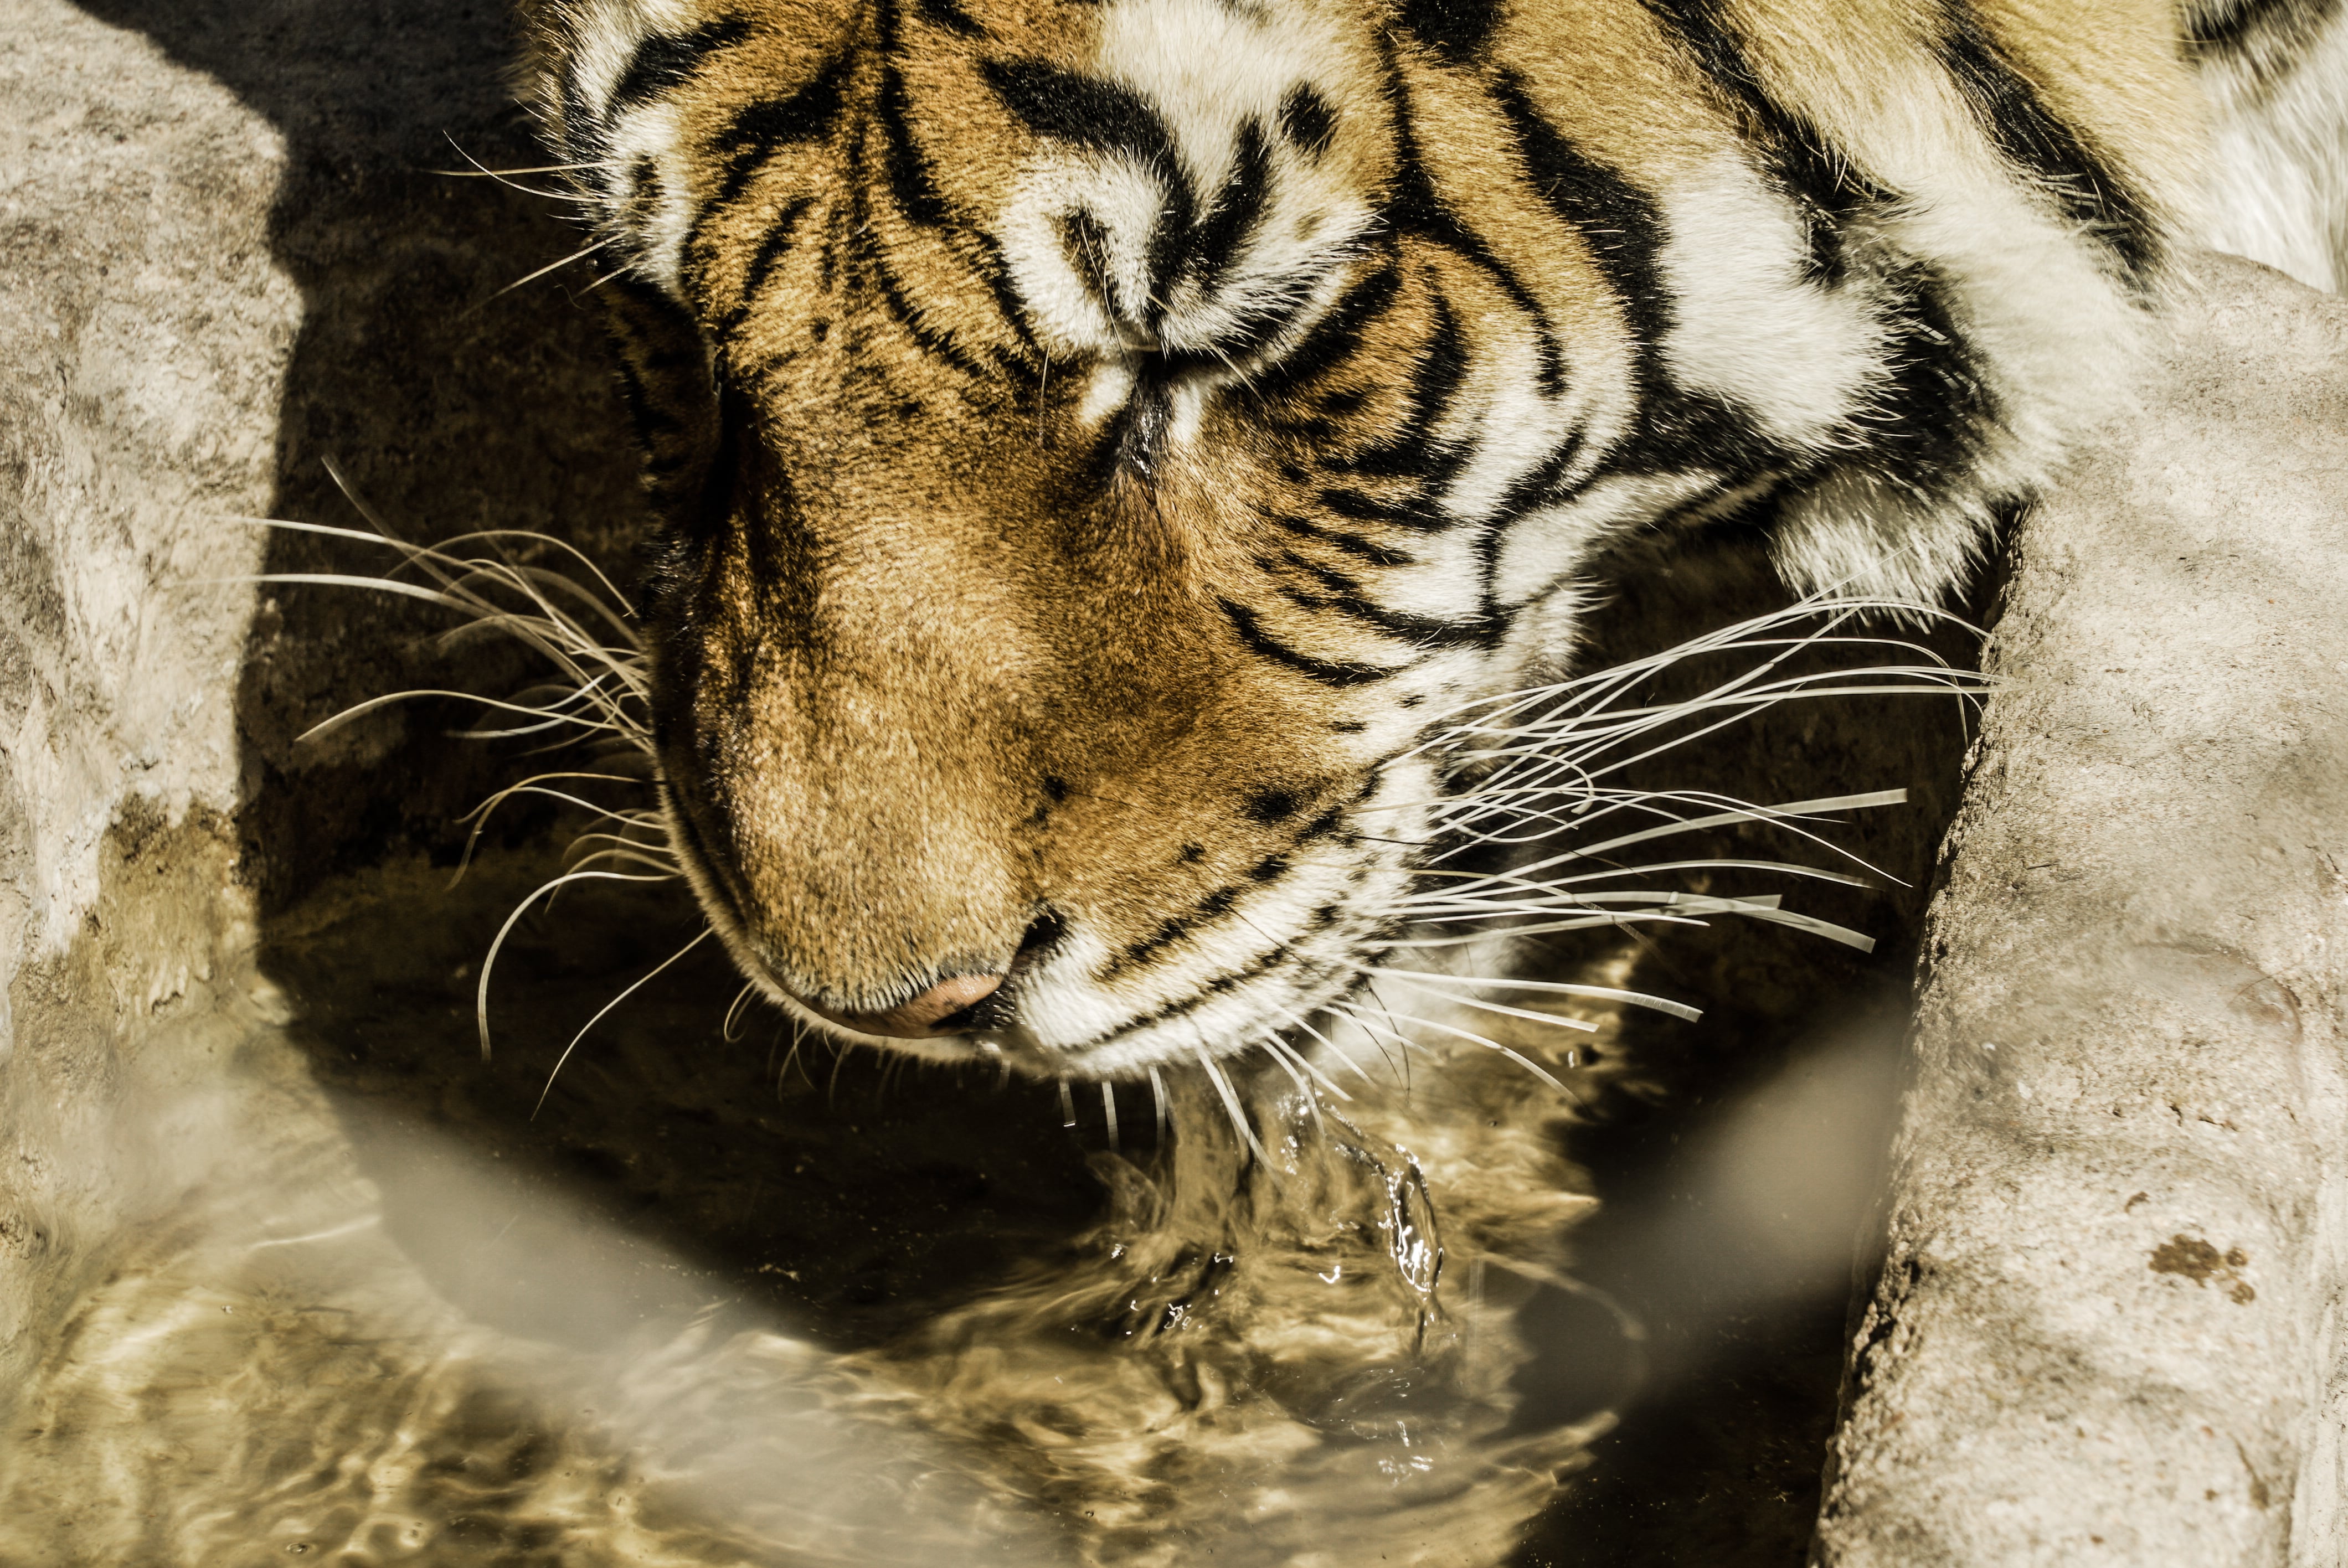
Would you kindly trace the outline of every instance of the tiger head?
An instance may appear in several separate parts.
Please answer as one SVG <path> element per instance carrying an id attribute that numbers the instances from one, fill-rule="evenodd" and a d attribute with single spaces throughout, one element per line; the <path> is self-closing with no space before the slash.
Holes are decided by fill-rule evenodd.
<path id="1" fill-rule="evenodd" d="M 2108 210 L 2082 215 L 1972 111 L 1939 43 L 1878 15 L 1876 69 L 1915 77 L 1907 140 L 1877 158 L 1866 107 L 1767 108 L 1817 64 L 1772 56 L 1703 5 L 1547 7 L 1298 0 L 535 0 L 535 97 L 598 222 L 618 347 L 664 526 L 651 613 L 659 757 L 675 848 L 740 968 L 778 1002 L 845 1035 L 951 1060 L 992 1054 L 1029 1072 L 1112 1078 L 1251 1044 L 1348 991 L 1395 927 L 1457 762 L 1445 726 L 1567 651 L 1595 560 L 1671 529 L 1770 527 L 1792 576 L 1932 591 L 1957 574 L 1990 507 L 2032 484 L 2133 319 L 2160 224 L 2131 149 L 2155 111 L 2113 90 L 2111 125 L 2070 138 Z M 2001 39 L 1976 53 L 2059 127 Z M 1953 173 L 1914 162 L 1938 135 Z"/>

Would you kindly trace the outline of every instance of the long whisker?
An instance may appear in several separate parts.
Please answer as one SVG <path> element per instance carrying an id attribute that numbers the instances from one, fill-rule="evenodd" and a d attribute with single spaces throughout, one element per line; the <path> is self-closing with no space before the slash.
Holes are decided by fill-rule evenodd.
<path id="1" fill-rule="evenodd" d="M 1262 1041 L 1273 1061 L 1296 1086 L 1300 1097 L 1303 1099 L 1317 1127 L 1321 1122 L 1322 1112 L 1318 1098 L 1312 1086 L 1299 1070 L 1301 1063 L 1275 1037 L 1267 1034 Z"/>
<path id="2" fill-rule="evenodd" d="M 745 984 L 729 1007 L 721 1030 L 721 1038 L 729 1043 L 736 1041 L 735 1026 L 746 1005 L 756 994 L 756 982 Z"/>
<path id="3" fill-rule="evenodd" d="M 518 279 L 497 291 L 483 304 L 487 303 L 551 272 L 608 248 L 625 237 L 615 232 Z"/>
<path id="4" fill-rule="evenodd" d="M 491 1060 L 491 1047 L 488 1009 L 489 990 L 496 961 L 508 936 L 537 899 L 576 882 L 593 880 L 636 882 L 664 881 L 669 877 L 606 871 L 573 870 L 540 886 L 515 906 L 498 932 L 484 960 L 477 989 L 477 1020 L 483 1061 Z"/>
<path id="5" fill-rule="evenodd" d="M 1193 1042 L 1193 1050 L 1199 1063 L 1221 1099 L 1232 1126 L 1256 1158 L 1267 1170 L 1272 1169 L 1272 1162 L 1251 1124 L 1232 1087 L 1202 1044 Z"/>
<path id="6" fill-rule="evenodd" d="M 606 1003 L 577 1033 L 561 1054 L 550 1073 L 530 1118 L 534 1121 L 543 1105 L 560 1071 L 578 1045 L 599 1021 L 629 997 L 685 957 L 714 933 L 714 927 L 705 927 L 703 930 L 675 952 Z"/>
<path id="7" fill-rule="evenodd" d="M 1511 1048 L 1474 1032 L 1409 1014 L 1393 1013 L 1389 1010 L 1390 1017 L 1474 1042 L 1498 1052 L 1520 1066 L 1546 1083 L 1582 1103 L 1581 1096 L 1540 1065 Z"/>

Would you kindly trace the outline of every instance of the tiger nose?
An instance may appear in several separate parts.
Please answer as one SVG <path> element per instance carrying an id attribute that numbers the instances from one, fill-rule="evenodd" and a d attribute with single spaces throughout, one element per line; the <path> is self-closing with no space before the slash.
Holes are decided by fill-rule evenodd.
<path id="1" fill-rule="evenodd" d="M 882 1012 L 836 1014 L 837 1020 L 863 1032 L 889 1037 L 911 1039 L 953 1031 L 953 1026 L 942 1030 L 938 1026 L 996 992 L 1004 978 L 995 974 L 968 974 L 950 978 L 906 1002 Z"/>

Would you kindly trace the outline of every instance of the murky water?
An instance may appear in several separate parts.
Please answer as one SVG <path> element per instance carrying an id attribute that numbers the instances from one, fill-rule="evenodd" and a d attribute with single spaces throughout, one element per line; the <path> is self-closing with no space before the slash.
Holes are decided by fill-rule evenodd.
<path id="1" fill-rule="evenodd" d="M 1498 1563 L 1608 1419 L 1597 1406 L 1631 1377 L 1635 1347 L 1601 1306 L 1584 1377 L 1565 1391 L 1536 1376 L 1515 1323 L 1529 1300 L 1573 1297 L 1559 1248 L 1580 1199 L 1545 1128 L 1558 1107 L 1490 1079 L 1483 1063 L 1419 1060 L 1408 1091 L 1354 1081 L 1350 1102 L 1258 1079 L 1248 1090 L 1270 1163 L 1249 1158 L 1212 1090 L 1170 1077 L 1162 1118 L 1146 1092 L 1123 1095 L 1115 1150 L 1097 1088 L 1066 1110 L 1054 1089 L 768 1054 L 764 1040 L 722 1038 L 724 974 L 688 969 L 589 1038 L 530 1119 L 553 1054 L 660 931 L 660 904 L 583 897 L 533 923 L 500 989 L 500 1055 L 485 1067 L 469 1053 L 468 956 L 530 865 L 519 856 L 451 897 L 422 866 L 355 878 L 280 928 L 250 1009 L 204 1028 L 239 1039 L 237 1067 L 214 1096 L 165 1109 L 144 1132 L 208 1173 L 192 1195 L 139 1226 L 68 1326 L 25 1409 L 0 1494 L 0 1558 L 13 1563 Z"/>

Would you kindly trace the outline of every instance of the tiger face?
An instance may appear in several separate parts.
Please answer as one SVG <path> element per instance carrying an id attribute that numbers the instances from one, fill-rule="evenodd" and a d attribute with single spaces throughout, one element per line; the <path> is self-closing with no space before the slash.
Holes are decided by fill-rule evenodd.
<path id="1" fill-rule="evenodd" d="M 535 96 L 596 220 L 618 346 L 664 527 L 652 611 L 656 732 L 675 847 L 742 970 L 781 1004 L 853 1038 L 953 1060 L 990 1054 L 1034 1073 L 1112 1078 L 1248 1047 L 1350 990 L 1399 916 L 1460 762 L 1446 739 L 1460 712 L 1570 655 L 1577 613 L 1607 569 L 1691 532 L 1763 530 L 1793 582 L 1930 595 L 1959 576 L 1992 509 L 2029 493 L 2078 424 L 2101 413 L 2159 272 L 2191 117 L 2165 9 L 2021 0 L 1906 5 L 1739 0 L 535 0 Z"/>

